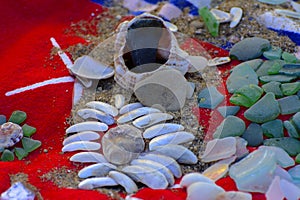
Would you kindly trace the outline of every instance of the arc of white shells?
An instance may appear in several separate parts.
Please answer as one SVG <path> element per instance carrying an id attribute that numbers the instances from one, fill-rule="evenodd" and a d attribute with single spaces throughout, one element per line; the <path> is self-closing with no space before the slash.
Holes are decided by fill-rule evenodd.
<path id="1" fill-rule="evenodd" d="M 104 131 L 108 130 L 108 126 L 104 123 L 98 122 L 89 121 L 87 122 L 83 122 L 73 125 L 66 129 L 66 132 L 67 134 L 75 132 L 90 131 Z"/>
<path id="2" fill-rule="evenodd" d="M 215 184 L 215 182 L 209 178 L 200 173 L 196 172 L 192 173 L 191 173 L 184 175 L 182 179 L 181 178 L 180 186 L 183 187 L 188 187 L 192 184 L 198 182 L 203 182 L 211 184 Z"/>
<path id="3" fill-rule="evenodd" d="M 141 107 L 126 113 L 126 114 L 123 115 L 118 118 L 117 123 L 125 123 L 131 121 L 136 118 L 147 114 L 154 113 L 158 113 L 162 112 L 158 109 L 149 107 Z"/>
<path id="4" fill-rule="evenodd" d="M 177 160 L 177 162 L 185 164 L 195 164 L 199 161 L 198 160 L 195 154 L 185 147 L 184 147 L 180 145 L 167 144 L 169 145 L 159 146 L 155 147 L 153 152 L 156 153 L 162 154 L 173 158 L 173 159 Z"/>
<path id="5" fill-rule="evenodd" d="M 152 168 L 153 170 L 157 170 L 163 174 L 166 178 L 170 186 L 174 185 L 175 182 L 174 177 L 171 171 L 167 168 L 161 164 L 157 162 L 151 160 L 141 159 L 136 159 L 132 161 L 131 164 L 134 165 L 144 166 Z"/>
<path id="6" fill-rule="evenodd" d="M 82 131 L 84 132 L 80 132 L 76 134 L 70 136 L 64 139 L 63 144 L 64 145 L 70 144 L 70 143 L 78 141 L 87 141 L 96 140 L 100 138 L 100 135 L 97 133 L 93 131 Z"/>
<path id="7" fill-rule="evenodd" d="M 155 147 L 170 144 L 181 144 L 193 141 L 195 138 L 195 136 L 191 133 L 183 131 L 179 132 L 170 133 L 156 137 L 149 142 L 149 149 L 150 151 L 154 149 Z"/>
<path id="8" fill-rule="evenodd" d="M 74 162 L 89 163 L 108 163 L 108 162 L 102 154 L 94 152 L 81 152 L 74 155 L 70 158 L 70 161 Z"/>
<path id="9" fill-rule="evenodd" d="M 145 128 L 158 123 L 164 121 L 168 120 L 173 119 L 173 116 L 167 113 L 152 113 L 147 115 L 146 115 L 137 119 L 133 121 L 133 125 L 139 128 Z"/>
<path id="10" fill-rule="evenodd" d="M 236 27 L 239 23 L 241 19 L 243 14 L 243 10 L 241 8 L 237 7 L 232 7 L 230 11 L 230 13 L 233 17 L 230 23 L 230 28 L 232 28 Z"/>
<path id="11" fill-rule="evenodd" d="M 173 158 L 163 155 L 158 154 L 154 154 L 150 153 L 151 154 L 147 154 L 141 155 L 140 154 L 139 159 L 143 159 L 150 160 L 157 162 L 163 165 L 169 169 L 176 178 L 180 178 L 182 175 L 181 167 L 180 166 Z"/>
<path id="12" fill-rule="evenodd" d="M 79 183 L 78 187 L 81 189 L 91 190 L 92 189 L 100 187 L 109 186 L 115 186 L 119 184 L 113 179 L 109 177 L 95 177 L 97 178 L 92 178 L 86 179 Z"/>
<path id="13" fill-rule="evenodd" d="M 144 107 L 143 106 L 141 103 L 137 102 L 133 103 L 132 103 L 125 105 L 121 108 L 120 107 L 119 114 L 122 115 L 138 108 Z"/>
<path id="14" fill-rule="evenodd" d="M 166 189 L 168 185 L 168 183 L 164 175 L 158 171 L 157 171 L 145 166 L 142 167 L 137 165 L 129 165 L 131 166 L 126 166 L 121 170 L 134 180 L 142 183 L 153 189 Z"/>
<path id="15" fill-rule="evenodd" d="M 77 142 L 73 142 L 66 145 L 62 148 L 62 152 L 69 152 L 81 150 L 93 151 L 94 150 L 99 150 L 101 147 L 100 143 L 87 141 L 75 141 Z"/>
<path id="16" fill-rule="evenodd" d="M 123 187 L 124 187 L 125 191 L 130 194 L 138 191 L 138 188 L 134 181 L 126 175 L 120 172 L 116 171 L 110 171 L 108 176 L 115 180 L 117 183 Z"/>
<path id="17" fill-rule="evenodd" d="M 99 110 L 113 116 L 114 117 L 118 115 L 118 109 L 115 107 L 107 103 L 102 102 L 98 101 L 91 101 L 86 104 L 87 107 L 92 108 L 98 110 Z"/>
<path id="18" fill-rule="evenodd" d="M 147 139 L 150 139 L 154 137 L 169 133 L 179 131 L 185 130 L 183 126 L 179 124 L 169 123 L 165 123 L 163 124 L 158 124 L 150 127 L 145 130 L 143 134 L 143 137 Z"/>
<path id="19" fill-rule="evenodd" d="M 216 197 L 221 193 L 225 192 L 226 191 L 222 188 L 214 184 L 202 182 L 198 182 L 191 184 L 187 189 L 187 199 L 190 200 L 216 200 Z M 199 191 L 201 191 L 201 195 L 199 195 Z"/>
<path id="20" fill-rule="evenodd" d="M 228 13 L 221 10 L 215 9 L 211 9 L 210 11 L 215 17 L 218 22 L 219 20 L 219 24 L 220 23 L 230 22 L 232 19 L 232 15 Z"/>
<path id="21" fill-rule="evenodd" d="M 81 178 L 86 178 L 94 176 L 97 177 L 103 177 L 107 175 L 112 170 L 113 170 L 117 169 L 117 167 L 109 163 L 99 163 L 91 165 L 90 165 L 82 169 L 78 172 L 78 177 Z"/>
<path id="22" fill-rule="evenodd" d="M 94 109 L 81 109 L 77 111 L 77 113 L 81 118 L 87 120 L 85 119 L 91 118 L 99 120 L 104 123 L 108 125 L 110 125 L 114 124 L 115 121 L 113 117 L 110 115 L 101 111 Z"/>
<path id="23" fill-rule="evenodd" d="M 115 103 L 115 107 L 118 109 L 119 109 L 124 106 L 125 102 L 125 97 L 124 96 L 120 94 L 116 94 L 114 97 L 115 102 L 113 103 Z"/>

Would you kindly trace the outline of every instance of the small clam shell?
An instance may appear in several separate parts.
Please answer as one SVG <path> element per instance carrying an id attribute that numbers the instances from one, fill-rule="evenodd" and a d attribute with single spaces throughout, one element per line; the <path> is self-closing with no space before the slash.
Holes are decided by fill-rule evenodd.
<path id="1" fill-rule="evenodd" d="M 153 113 L 158 113 L 162 112 L 158 109 L 149 107 L 141 107 L 126 113 L 126 114 L 123 115 L 118 118 L 117 123 L 122 123 L 120 124 L 125 123 L 131 121 L 138 117 L 148 114 Z"/>
<path id="2" fill-rule="evenodd" d="M 215 58 L 214 58 L 210 60 L 209 60 L 207 65 L 209 66 L 213 66 L 225 64 L 230 62 L 231 61 L 230 57 L 217 57 Z"/>
<path id="3" fill-rule="evenodd" d="M 168 120 L 173 119 L 173 116 L 169 114 L 165 113 L 152 113 L 147 115 L 146 115 L 137 119 L 133 121 L 133 125 L 139 128 L 145 128 L 151 126 L 160 122 L 162 122 Z"/>
<path id="4" fill-rule="evenodd" d="M 21 127 L 17 124 L 10 122 L 6 122 L 0 126 L 0 149 L 1 149 L 14 146 L 17 143 L 23 138 L 23 132 L 22 127 Z"/>
<path id="5" fill-rule="evenodd" d="M 158 124 L 150 127 L 145 130 L 143 134 L 143 137 L 147 139 L 150 139 L 154 137 L 162 135 L 173 132 L 185 130 L 183 126 L 179 124 L 169 123 L 165 123 L 163 124 Z"/>
<path id="6" fill-rule="evenodd" d="M 96 142 L 84 141 L 75 141 L 77 142 L 73 142 L 66 145 L 62 148 L 62 152 L 69 152 L 81 150 L 85 150 L 89 151 L 98 150 L 102 147 L 101 146 L 100 144 Z"/>
<path id="7" fill-rule="evenodd" d="M 123 168 L 122 169 L 123 172 L 125 173 L 134 180 L 142 183 L 153 189 L 166 189 L 168 185 L 168 183 L 164 175 L 158 171 L 151 168 L 145 166 L 131 165 Z"/>
<path id="8" fill-rule="evenodd" d="M 99 110 L 113 116 L 114 117 L 118 115 L 118 109 L 111 105 L 107 103 L 96 101 L 91 101 L 86 104 L 87 107 L 92 108 L 98 110 Z"/>
<path id="9" fill-rule="evenodd" d="M 99 120 L 104 123 L 108 125 L 110 125 L 114 124 L 115 121 L 113 117 L 110 115 L 98 110 L 94 109 L 81 109 L 77 111 L 77 114 L 82 118 L 86 120 L 87 119 L 91 118 Z"/>
<path id="10" fill-rule="evenodd" d="M 89 79 L 105 79 L 113 76 L 114 75 L 114 71 L 112 67 L 106 66 L 100 62 L 89 56 L 85 55 L 75 60 L 74 64 L 70 69 L 72 73 L 80 77 L 86 78 Z"/>
<path id="11" fill-rule="evenodd" d="M 151 160 L 141 159 L 135 159 L 129 164 L 134 165 L 138 165 L 143 167 L 144 166 L 152 168 L 153 170 L 157 170 L 163 174 L 166 178 L 170 186 L 174 185 L 175 181 L 172 172 L 167 168 L 161 164 L 157 162 Z"/>
<path id="12" fill-rule="evenodd" d="M 151 154 L 144 154 L 139 156 L 139 159 L 151 160 L 152 161 L 157 162 L 163 165 L 169 169 L 176 178 L 178 178 L 182 176 L 182 172 L 179 164 L 173 158 L 163 155 L 155 154 L 149 153 Z"/>
<path id="13" fill-rule="evenodd" d="M 138 188 L 134 181 L 126 175 L 120 172 L 116 171 L 110 171 L 108 176 L 115 180 L 117 183 L 123 187 L 124 187 L 125 191 L 130 194 L 138 191 Z"/>
<path id="14" fill-rule="evenodd" d="M 119 109 L 124 106 L 125 102 L 125 97 L 124 96 L 120 94 L 116 94 L 114 97 L 115 102 L 115 106 L 118 110 Z"/>
<path id="15" fill-rule="evenodd" d="M 84 132 L 80 132 L 76 134 L 70 136 L 64 139 L 63 144 L 64 145 L 70 144 L 70 143 L 78 141 L 87 141 L 96 140 L 100 138 L 100 135 L 97 133 L 93 131 L 82 131 Z"/>
<path id="16" fill-rule="evenodd" d="M 190 200 L 214 200 L 218 199 L 216 197 L 221 193 L 225 192 L 226 191 L 222 188 L 214 184 L 202 182 L 198 182 L 191 184 L 187 189 L 187 199 Z M 201 191 L 201 195 L 199 195 L 199 191 Z"/>
<path id="17" fill-rule="evenodd" d="M 211 9 L 210 11 L 215 17 L 218 22 L 219 20 L 219 23 L 223 23 L 231 21 L 232 17 L 231 14 L 228 13 L 217 9 Z"/>
<path id="18" fill-rule="evenodd" d="M 96 178 L 92 178 L 86 179 L 79 183 L 78 187 L 81 189 L 91 190 L 92 189 L 101 187 L 110 186 L 115 186 L 119 184 L 111 178 L 109 177 L 98 177 Z"/>
<path id="19" fill-rule="evenodd" d="M 188 187 L 192 184 L 198 182 L 203 182 L 211 184 L 215 184 L 214 181 L 208 178 L 202 174 L 201 173 L 193 172 L 195 173 L 191 173 L 184 175 L 182 179 L 181 180 L 180 185 L 183 187 Z"/>
<path id="20" fill-rule="evenodd" d="M 154 149 L 155 147 L 170 144 L 181 144 L 193 141 L 195 138 L 195 136 L 191 133 L 183 131 L 179 132 L 170 133 L 156 137 L 149 142 L 149 149 L 150 151 Z"/>
<path id="21" fill-rule="evenodd" d="M 236 27 L 239 23 L 241 19 L 243 14 L 243 10 L 241 8 L 237 7 L 232 7 L 230 11 L 230 13 L 233 17 L 230 23 L 230 28 L 232 28 Z"/>
<path id="22" fill-rule="evenodd" d="M 94 152 L 81 152 L 74 155 L 70 158 L 70 161 L 74 162 L 89 163 L 108 163 L 108 162 L 102 154 Z"/>
<path id="23" fill-rule="evenodd" d="M 81 178 L 86 178 L 94 176 L 97 177 L 103 177 L 107 175 L 111 170 L 115 170 L 117 167 L 109 163 L 98 163 L 96 164 L 90 165 L 82 169 L 78 172 L 78 177 Z"/>
<path id="24" fill-rule="evenodd" d="M 154 151 L 151 152 L 162 154 L 171 157 L 176 160 L 178 161 L 176 162 L 187 164 L 195 164 L 199 161 L 198 160 L 195 154 L 185 147 L 178 145 L 169 144 L 167 145 L 154 147 Z"/>
<path id="25" fill-rule="evenodd" d="M 98 122 L 94 122 L 90 121 L 88 122 L 83 122 L 73 125 L 66 129 L 66 134 L 77 132 L 88 131 L 98 131 L 96 132 L 104 131 L 108 130 L 108 126 L 106 124 Z"/>
<path id="26" fill-rule="evenodd" d="M 121 108 L 120 107 L 119 114 L 122 115 L 138 108 L 144 107 L 143 106 L 141 103 L 137 102 L 136 103 L 132 103 L 125 105 Z"/>

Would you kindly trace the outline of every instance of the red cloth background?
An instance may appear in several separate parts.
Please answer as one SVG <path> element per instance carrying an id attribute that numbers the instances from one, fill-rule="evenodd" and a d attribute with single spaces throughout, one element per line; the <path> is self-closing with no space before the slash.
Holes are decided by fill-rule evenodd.
<path id="1" fill-rule="evenodd" d="M 74 165 L 68 160 L 71 154 L 61 154 L 62 142 L 64 135 L 66 117 L 68 117 L 72 106 L 72 95 L 73 83 L 65 83 L 54 85 L 50 85 L 11 96 L 5 96 L 6 92 L 22 87 L 53 78 L 68 76 L 68 72 L 58 56 L 54 56 L 53 60 L 49 61 L 51 46 L 50 37 L 54 37 L 63 49 L 71 45 L 76 43 L 81 40 L 74 36 L 65 34 L 64 30 L 70 27 L 71 22 L 76 22 L 82 19 L 87 20 L 91 18 L 91 13 L 99 13 L 103 9 L 98 5 L 86 0 L 41 0 L 19 0 L 17 1 L 2 1 L 0 8 L 0 86 L 0 113 L 9 117 L 14 110 L 22 110 L 26 112 L 28 116 L 26 123 L 37 128 L 37 132 L 32 138 L 42 141 L 42 147 L 31 153 L 28 157 L 21 161 L 16 160 L 12 162 L 0 162 L 0 194 L 10 187 L 9 174 L 15 174 L 21 172 L 29 175 L 29 183 L 38 188 L 44 199 L 107 199 L 106 196 L 95 191 L 89 191 L 63 188 L 59 188 L 51 182 L 42 182 L 39 177 L 53 169 L 65 166 L 69 169 L 73 169 Z M 134 196 L 147 200 L 154 199 L 165 199 L 180 200 L 185 199 L 186 195 L 185 191 L 181 189 L 171 190 L 159 190 L 143 189 Z M 228 191 L 236 189 L 234 182 L 229 178 L 223 178 L 216 183 Z M 204 124 L 213 121 L 208 121 L 209 110 L 200 110 Z M 205 48 L 212 52 L 217 48 L 207 43 L 201 43 Z M 220 53 L 216 56 L 224 56 L 229 54 L 225 51 L 218 49 Z M 264 195 L 254 195 L 254 199 L 264 199 Z M 49 153 L 44 153 L 42 149 L 47 149 Z M 224 70 L 230 68 L 229 64 Z M 217 122 L 216 118 L 211 120 Z"/>

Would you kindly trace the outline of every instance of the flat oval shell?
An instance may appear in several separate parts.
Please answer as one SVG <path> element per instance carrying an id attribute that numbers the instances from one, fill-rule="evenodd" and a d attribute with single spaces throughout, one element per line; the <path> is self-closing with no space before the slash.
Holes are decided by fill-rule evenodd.
<path id="1" fill-rule="evenodd" d="M 101 146 L 100 144 L 96 142 L 84 141 L 75 141 L 77 142 L 73 142 L 66 145 L 62 148 L 62 152 L 69 152 L 81 150 L 93 151 L 98 150 L 102 147 Z"/>
<path id="2" fill-rule="evenodd" d="M 115 170 L 117 167 L 109 163 L 98 163 L 96 164 L 90 165 L 82 169 L 78 172 L 78 177 L 81 178 L 86 178 L 94 176 L 97 177 L 103 177 L 107 175 L 111 170 Z"/>
<path id="3" fill-rule="evenodd" d="M 94 109 L 81 109 L 77 111 L 77 113 L 82 119 L 86 120 L 90 118 L 98 120 L 108 125 L 110 125 L 114 124 L 115 121 L 113 117 L 110 115 L 98 110 Z"/>
<path id="4" fill-rule="evenodd" d="M 92 178 L 86 179 L 79 183 L 78 188 L 83 189 L 90 190 L 96 188 L 108 186 L 115 186 L 119 184 L 111 178 L 109 177 L 98 177 L 96 178 Z"/>
<path id="5" fill-rule="evenodd" d="M 87 107 L 99 110 L 104 112 L 108 114 L 113 116 L 114 117 L 118 115 L 118 109 L 111 105 L 107 103 L 96 101 L 91 101 L 86 104 Z"/>
<path id="6" fill-rule="evenodd" d="M 95 131 L 99 132 L 108 130 L 108 126 L 106 124 L 98 122 L 94 122 L 91 121 L 87 122 L 83 122 L 73 125 L 66 129 L 66 134 L 77 132 L 88 131 Z"/>
<path id="7" fill-rule="evenodd" d="M 243 10 L 241 8 L 237 7 L 232 7 L 230 11 L 230 13 L 233 17 L 230 23 L 230 28 L 232 28 L 236 27 L 239 23 L 241 19 L 243 14 Z"/>
<path id="8" fill-rule="evenodd" d="M 84 132 L 80 132 L 76 134 L 70 136 L 64 139 L 63 144 L 64 145 L 66 145 L 73 142 L 80 141 L 87 141 L 96 140 L 100 138 L 100 135 L 97 133 L 93 131 L 82 131 Z"/>
<path id="9" fill-rule="evenodd" d="M 74 162 L 89 163 L 108 163 L 108 162 L 102 154 L 94 152 L 81 152 L 74 155 L 70 158 L 70 161 Z"/>
<path id="10" fill-rule="evenodd" d="M 121 108 L 120 107 L 119 114 L 122 115 L 138 108 L 144 107 L 143 106 L 141 103 L 137 102 L 136 103 L 132 103 L 125 105 Z"/>
<path id="11" fill-rule="evenodd" d="M 169 123 L 164 123 L 162 124 L 158 124 L 150 127 L 145 130 L 143 134 L 143 137 L 147 139 L 150 139 L 154 137 L 162 135 L 173 132 L 185 130 L 183 126 L 179 124 Z"/>
<path id="12" fill-rule="evenodd" d="M 173 116 L 169 114 L 165 113 L 152 113 L 147 115 L 146 115 L 137 119 L 133 121 L 133 125 L 139 128 L 145 128 L 151 126 L 160 122 L 162 122 L 168 120 L 173 119 Z"/>
<path id="13" fill-rule="evenodd" d="M 124 187 L 125 191 L 130 194 L 138 191 L 138 188 L 134 181 L 126 175 L 120 172 L 116 171 L 110 171 L 109 173 L 109 177 L 110 177 L 116 181 L 117 183 L 123 187 Z"/>
<path id="14" fill-rule="evenodd" d="M 138 108 L 126 113 L 118 118 L 117 123 L 125 123 L 133 120 L 138 117 L 148 114 L 153 113 L 158 113 L 162 112 L 158 109 L 150 107 L 140 107 L 142 108 Z"/>

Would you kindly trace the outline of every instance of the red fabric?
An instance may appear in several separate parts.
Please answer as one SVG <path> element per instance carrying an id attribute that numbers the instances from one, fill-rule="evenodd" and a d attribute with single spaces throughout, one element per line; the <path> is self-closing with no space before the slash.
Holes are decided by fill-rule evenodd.
<path id="1" fill-rule="evenodd" d="M 38 188 L 44 199 L 109 199 L 104 195 L 94 191 L 88 191 L 73 189 L 59 188 L 50 182 L 42 182 L 39 177 L 55 168 L 65 166 L 69 169 L 75 169 L 74 165 L 68 160 L 71 154 L 61 154 L 62 142 L 64 135 L 66 117 L 68 117 L 71 109 L 73 83 L 65 83 L 43 87 L 11 96 L 5 96 L 6 92 L 52 78 L 56 78 L 70 75 L 58 56 L 54 56 L 54 60 L 49 61 L 51 46 L 49 38 L 54 37 L 63 49 L 82 40 L 74 36 L 65 34 L 64 30 L 70 27 L 71 22 L 76 22 L 82 19 L 90 19 L 92 11 L 97 14 L 102 11 L 101 7 L 87 0 L 45 0 L 41 1 L 37 0 L 19 0 L 17 1 L 2 1 L 0 9 L 0 58 L 1 62 L 0 71 L 1 76 L 0 83 L 0 113 L 9 117 L 14 110 L 24 110 L 28 115 L 27 123 L 37 128 L 37 133 L 32 137 L 42 141 L 42 148 L 31 153 L 24 161 L 0 162 L 0 194 L 10 187 L 9 174 L 15 174 L 21 172 L 28 174 L 30 183 Z M 167 199 L 178 200 L 187 198 L 184 189 L 162 190 L 141 189 L 135 196 L 146 200 L 155 199 Z M 219 115 L 215 118 L 209 118 L 210 111 L 204 109 L 200 111 L 202 125 L 208 123 L 217 125 L 221 119 Z M 234 183 L 230 178 L 223 178 L 216 183 L 228 191 L 237 189 Z M 218 56 L 225 56 L 229 53 L 206 43 L 201 43 L 213 55 L 214 49 L 219 51 Z M 264 199 L 264 195 L 254 195 L 254 199 Z M 223 72 L 232 66 L 222 67 Z M 44 153 L 42 149 L 47 149 L 49 153 Z M 233 61 L 233 65 L 238 63 Z"/>

